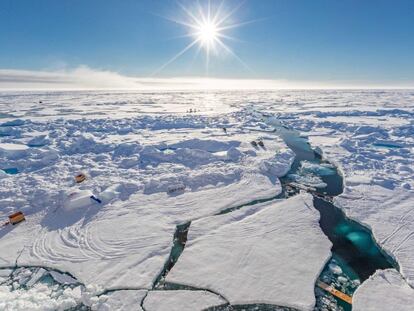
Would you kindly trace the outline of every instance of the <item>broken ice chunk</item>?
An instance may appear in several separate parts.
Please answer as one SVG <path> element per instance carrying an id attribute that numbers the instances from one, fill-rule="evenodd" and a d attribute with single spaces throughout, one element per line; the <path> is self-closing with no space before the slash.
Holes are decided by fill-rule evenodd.
<path id="1" fill-rule="evenodd" d="M 30 279 L 26 284 L 27 287 L 31 287 L 41 279 L 46 272 L 46 270 L 42 268 L 40 268 L 34 273 L 33 273 Z"/>
<path id="2" fill-rule="evenodd" d="M 50 274 L 55 281 L 61 284 L 77 284 L 78 282 L 78 281 L 69 275 L 55 271 L 49 271 Z"/>

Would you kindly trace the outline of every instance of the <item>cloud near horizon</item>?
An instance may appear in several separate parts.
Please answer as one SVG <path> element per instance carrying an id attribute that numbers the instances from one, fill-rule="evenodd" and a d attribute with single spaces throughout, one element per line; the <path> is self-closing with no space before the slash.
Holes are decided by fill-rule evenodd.
<path id="1" fill-rule="evenodd" d="M 138 77 L 125 76 L 116 72 L 101 70 L 96 70 L 86 66 L 80 66 L 74 69 L 53 71 L 38 71 L 11 69 L 0 69 L 0 90 L 111 90 L 191 90 L 204 89 L 211 90 L 215 89 L 222 90 L 254 90 L 303 89 L 368 88 L 414 88 L 414 83 L 410 83 L 406 85 L 392 85 L 388 84 L 380 85 L 375 85 L 367 83 L 346 82 L 324 81 L 326 82 L 310 81 L 299 81 L 260 79 L 229 79 L 197 77 L 174 77 L 170 78 Z"/>

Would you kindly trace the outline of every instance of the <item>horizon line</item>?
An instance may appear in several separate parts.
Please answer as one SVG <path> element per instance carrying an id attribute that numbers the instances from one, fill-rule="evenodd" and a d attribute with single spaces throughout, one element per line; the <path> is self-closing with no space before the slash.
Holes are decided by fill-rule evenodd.
<path id="1" fill-rule="evenodd" d="M 240 90 L 273 91 L 282 90 L 397 90 L 414 90 L 414 82 L 398 83 L 374 82 L 353 80 L 327 80 L 323 81 L 275 79 L 228 78 L 212 77 L 190 76 L 162 77 L 149 77 L 127 76 L 116 72 L 104 70 L 96 70 L 84 65 L 75 68 L 51 71 L 43 70 L 0 69 L 0 91 L 108 91 L 167 91 Z"/>

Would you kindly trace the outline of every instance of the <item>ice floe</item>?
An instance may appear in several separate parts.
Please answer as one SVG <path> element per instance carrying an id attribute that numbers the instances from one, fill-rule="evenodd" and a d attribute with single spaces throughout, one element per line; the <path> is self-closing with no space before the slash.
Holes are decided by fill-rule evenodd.
<path id="1" fill-rule="evenodd" d="M 379 270 L 358 288 L 353 298 L 353 311 L 371 311 L 388 310 L 409 311 L 413 309 L 414 303 L 414 289 L 408 285 L 397 271 L 391 269 L 389 270 Z"/>
<path id="2" fill-rule="evenodd" d="M 169 290 L 165 291 L 150 291 L 144 301 L 143 306 L 146 311 L 201 311 L 209 308 L 227 304 L 226 301 L 214 294 L 206 291 L 180 290 Z"/>
<path id="3" fill-rule="evenodd" d="M 93 305 L 93 310 L 102 311 L 110 311 L 114 310 L 119 311 L 128 311 L 132 310 L 137 311 L 143 311 L 140 305 L 142 301 L 147 294 L 147 290 L 117 290 L 119 291 L 110 292 L 100 297 L 100 300 Z"/>
<path id="4" fill-rule="evenodd" d="M 263 204 L 260 209 L 251 214 L 242 210 L 225 215 L 205 218 L 192 222 L 185 250 L 176 264 L 165 279 L 168 282 L 209 289 L 221 294 L 233 305 L 263 303 L 307 310 L 312 310 L 315 303 L 314 284 L 324 264 L 330 256 L 331 244 L 318 226 L 319 214 L 312 206 L 311 195 L 302 194 L 290 199 Z"/>

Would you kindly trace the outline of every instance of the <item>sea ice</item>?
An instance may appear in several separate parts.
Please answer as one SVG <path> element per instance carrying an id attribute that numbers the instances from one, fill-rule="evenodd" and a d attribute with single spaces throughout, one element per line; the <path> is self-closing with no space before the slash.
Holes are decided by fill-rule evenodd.
<path id="1" fill-rule="evenodd" d="M 50 143 L 50 141 L 47 135 L 42 135 L 34 137 L 27 142 L 27 145 L 31 147 L 40 147 L 46 145 Z"/>
<path id="2" fill-rule="evenodd" d="M 369 226 L 371 229 L 379 245 L 398 261 L 402 274 L 410 285 L 414 286 L 414 244 L 414 193 L 404 189 L 400 189 L 390 190 L 377 185 L 371 185 L 361 184 L 356 186 L 347 187 L 345 193 L 336 199 L 336 203 L 351 217 Z M 364 237 L 354 236 L 349 236 L 350 239 L 357 243 L 357 247 L 364 248 Z"/>
<path id="3" fill-rule="evenodd" d="M 373 311 L 388 310 L 409 311 L 413 310 L 414 302 L 414 289 L 410 287 L 396 270 L 390 269 L 388 270 L 379 270 L 358 288 L 353 297 L 353 311 Z"/>
<path id="4" fill-rule="evenodd" d="M 76 279 L 75 279 L 69 275 L 55 271 L 54 272 L 53 270 L 49 272 L 53 279 L 57 282 L 61 284 L 76 284 L 78 283 Z"/>
<path id="5" fill-rule="evenodd" d="M 150 291 L 146 297 L 143 306 L 146 311 L 201 311 L 208 308 L 226 304 L 226 301 L 216 295 L 206 291 L 180 290 L 168 290 L 164 291 Z"/>
<path id="6" fill-rule="evenodd" d="M 210 289 L 226 298 L 232 305 L 243 304 L 264 303 L 307 310 L 312 310 L 315 303 L 314 288 L 315 281 L 330 255 L 331 244 L 319 228 L 319 214 L 312 206 L 312 196 L 305 194 L 301 194 L 286 200 L 270 202 L 255 208 L 252 214 L 248 212 L 249 208 L 229 214 L 204 218 L 193 222 L 190 227 L 187 243 L 183 253 L 166 278 L 166 282 L 177 283 L 202 288 Z"/>
<path id="7" fill-rule="evenodd" d="M 147 294 L 147 290 L 117 290 L 119 291 L 111 292 L 107 293 L 105 299 L 102 299 L 93 306 L 94 309 L 98 311 L 132 311 L 130 310 L 137 311 L 144 311 L 141 307 L 141 302 Z"/>
<path id="8" fill-rule="evenodd" d="M 65 310 L 76 307 L 80 303 L 81 295 L 80 287 L 70 288 L 66 288 L 61 294 L 57 295 L 53 286 L 49 286 L 44 283 L 38 283 L 27 289 L 24 288 L 14 289 L 10 286 L 0 285 L 0 310 L 9 311 L 25 311 L 29 310 L 38 311 L 48 311 Z"/>
<path id="9" fill-rule="evenodd" d="M 21 125 L 25 124 L 25 120 L 19 119 L 15 119 L 13 120 L 12 120 L 5 122 L 1 124 L 0 125 L 1 126 L 6 127 L 11 126 L 9 127 L 14 126 L 23 126 Z"/>
<path id="10" fill-rule="evenodd" d="M 413 105 L 414 95 L 412 91 L 333 91 L 224 92 L 120 93 L 73 92 L 27 93 L 1 93 L 0 98 L 0 114 L 5 117 L 1 125 L 0 168 L 18 168 L 19 174 L 11 175 L 0 172 L 0 216 L 3 221 L 14 211 L 21 210 L 26 214 L 26 221 L 16 226 L 7 226 L 0 229 L 0 266 L 30 265 L 54 267 L 69 273 L 88 286 L 99 285 L 90 298 L 89 306 L 103 305 L 110 295 L 96 296 L 110 288 L 150 288 L 168 258 L 176 225 L 192 220 L 188 245 L 177 265 L 178 269 L 182 260 L 191 260 L 186 254 L 201 246 L 198 256 L 223 246 L 217 234 L 224 234 L 227 249 L 237 248 L 236 240 L 248 250 L 263 252 L 269 263 L 256 269 L 267 276 L 262 278 L 264 285 L 274 282 L 279 286 L 283 279 L 269 280 L 267 269 L 275 269 L 284 276 L 297 276 L 291 284 L 306 283 L 305 296 L 296 297 L 298 302 L 310 307 L 313 294 L 312 279 L 323 266 L 322 259 L 311 259 L 312 269 L 300 277 L 297 270 L 308 256 L 276 257 L 273 252 L 284 245 L 261 247 L 263 241 L 253 237 L 257 245 L 247 245 L 251 234 L 235 228 L 247 226 L 259 232 L 276 226 L 278 235 L 270 240 L 282 241 L 291 226 L 297 231 L 289 241 L 298 241 L 296 247 L 304 240 L 322 236 L 297 227 L 291 211 L 272 219 L 261 220 L 256 227 L 253 223 L 263 213 L 270 213 L 271 207 L 253 205 L 223 216 L 206 218 L 206 228 L 202 228 L 202 218 L 258 199 L 271 198 L 282 192 L 279 177 L 289 172 L 294 155 L 263 121 L 263 113 L 272 117 L 279 125 L 296 129 L 309 138 L 310 143 L 339 168 L 345 183 L 345 193 L 335 201 L 349 216 L 371 228 L 375 238 L 399 263 L 402 275 L 413 285 L 414 267 L 413 225 L 414 153 Z M 31 301 L 42 297 L 36 284 L 26 292 L 1 288 L 8 306 L 18 310 L 17 305 L 36 310 L 38 304 L 28 305 Z M 75 209 L 65 210 L 65 195 L 74 191 L 85 191 L 102 199 L 102 204 L 82 204 Z M 268 299 L 274 302 L 274 291 L 260 286 L 246 295 L 246 300 L 256 302 Z M 255 271 L 250 274 L 231 275 L 246 287 L 254 285 Z M 329 173 L 329 167 L 314 167 L 305 163 L 303 167 L 311 174 Z M 80 170 L 89 176 L 83 183 L 75 185 L 73 178 Z M 219 294 L 229 295 L 233 302 L 241 300 L 231 286 Z M 218 287 L 225 281 L 212 275 L 204 281 Z M 220 253 L 205 262 L 217 268 Z M 167 193 L 173 185 L 185 185 L 185 190 Z M 254 148 L 249 142 L 263 139 L 264 147 Z M 236 263 L 234 269 L 240 268 L 244 263 L 229 255 Z M 30 282 L 30 277 L 23 274 L 18 282 Z M 299 223 L 307 223 L 303 218 L 311 212 L 297 216 Z M 326 238 L 320 256 L 326 259 Z M 240 257 L 256 268 L 245 253 Z M 232 239 L 227 233 L 232 230 L 240 234 Z M 218 245 L 209 244 L 208 238 L 219 240 Z M 28 148 L 31 139 L 40 148 Z M 186 110 L 196 107 L 197 113 L 186 114 Z M 43 105 L 33 105 L 41 97 Z M 221 273 L 228 274 L 226 265 Z M 349 236 L 356 242 L 360 237 Z M 282 258 L 289 266 L 281 264 Z"/>
<path id="11" fill-rule="evenodd" d="M 26 155 L 28 148 L 26 145 L 19 144 L 13 143 L 0 143 L 0 156 L 3 156 L 10 159 L 14 159 L 22 157 Z"/>

